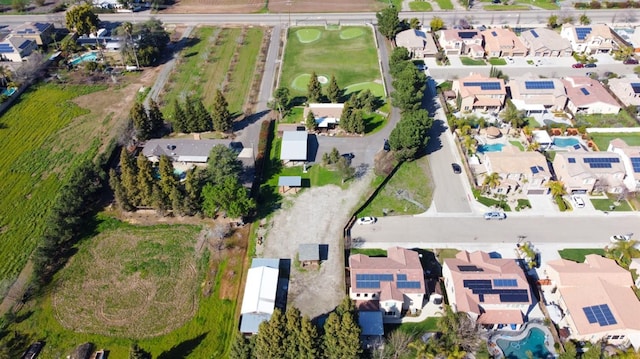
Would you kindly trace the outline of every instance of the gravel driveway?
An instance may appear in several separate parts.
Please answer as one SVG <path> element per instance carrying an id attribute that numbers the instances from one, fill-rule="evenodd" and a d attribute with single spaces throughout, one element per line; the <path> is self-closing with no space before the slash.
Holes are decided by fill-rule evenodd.
<path id="1" fill-rule="evenodd" d="M 342 231 L 350 216 L 366 191 L 373 178 L 373 171 L 369 170 L 363 177 L 352 181 L 346 191 L 334 185 L 306 189 L 298 195 L 287 195 L 283 202 L 282 209 L 278 210 L 268 225 L 263 245 L 257 247 L 258 257 L 291 259 L 291 272 L 288 293 L 288 305 L 293 305 L 300 309 L 301 313 L 313 318 L 329 312 L 337 306 L 345 295 L 344 278 L 344 258 L 342 240 Z M 294 263 L 299 244 L 314 243 L 329 245 L 327 260 L 322 262 L 319 269 L 301 269 Z"/>

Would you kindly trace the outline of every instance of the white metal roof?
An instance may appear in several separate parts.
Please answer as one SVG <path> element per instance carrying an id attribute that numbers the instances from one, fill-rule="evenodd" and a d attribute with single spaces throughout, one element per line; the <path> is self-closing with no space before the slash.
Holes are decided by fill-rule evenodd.
<path id="1" fill-rule="evenodd" d="M 241 314 L 252 313 L 261 313 L 272 314 L 274 310 L 277 287 L 279 270 L 278 269 L 263 266 L 251 268 L 248 271 L 243 301 L 241 309 Z"/>
<path id="2" fill-rule="evenodd" d="M 307 139 L 308 135 L 306 131 L 284 131 L 283 133 L 281 149 L 281 160 L 306 161 L 307 159 Z"/>

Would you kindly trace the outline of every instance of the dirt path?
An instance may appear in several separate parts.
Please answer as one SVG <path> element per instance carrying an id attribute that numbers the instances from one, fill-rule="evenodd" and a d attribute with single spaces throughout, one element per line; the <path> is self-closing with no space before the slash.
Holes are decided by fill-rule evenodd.
<path id="1" fill-rule="evenodd" d="M 281 209 L 277 212 L 269 225 L 264 244 L 258 248 L 258 256 L 267 257 L 288 258 L 292 260 L 290 281 L 288 292 L 288 305 L 293 305 L 300 309 L 301 313 L 313 318 L 333 310 L 345 295 L 344 280 L 344 255 L 342 242 L 342 229 L 373 179 L 373 174 L 370 170 L 366 175 L 355 181 L 345 190 L 333 185 L 308 189 L 297 196 L 286 199 Z M 316 243 L 329 245 L 327 260 L 322 263 L 319 269 L 301 269 L 294 263 L 299 245 L 305 243 Z"/>

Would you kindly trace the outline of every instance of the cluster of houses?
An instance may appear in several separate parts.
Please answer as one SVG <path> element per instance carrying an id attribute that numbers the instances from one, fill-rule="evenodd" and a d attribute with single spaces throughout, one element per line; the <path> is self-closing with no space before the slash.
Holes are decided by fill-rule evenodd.
<path id="1" fill-rule="evenodd" d="M 561 336 L 565 339 L 596 342 L 603 339 L 611 345 L 640 347 L 640 303 L 633 290 L 634 283 L 630 272 L 617 265 L 615 261 L 598 255 L 588 255 L 583 264 L 562 259 L 550 261 L 539 272 L 543 275 L 532 288 L 523 269 L 516 259 L 502 258 L 494 253 L 461 251 L 453 258 L 445 259 L 442 266 L 442 279 L 448 302 L 454 312 L 465 312 L 485 329 L 519 330 L 525 324 L 546 311 L 551 319 L 560 329 Z M 432 297 L 443 298 L 437 285 L 432 293 L 425 284 L 425 272 L 418 252 L 396 247 L 388 249 L 388 257 L 370 257 L 360 254 L 349 256 L 350 283 L 349 294 L 351 299 L 355 300 L 361 316 L 366 313 L 367 322 L 361 321 L 361 325 L 373 324 L 376 329 L 379 323 L 393 322 L 402 316 L 418 312 Z M 536 310 L 536 306 L 544 306 L 544 311 Z M 372 331 L 362 327 L 368 334 Z M 376 322 L 370 319 L 377 316 Z"/>
<path id="2" fill-rule="evenodd" d="M 440 50 L 446 55 L 467 56 L 478 59 L 486 57 L 521 57 L 525 56 L 548 57 L 556 57 L 571 56 L 574 52 L 587 54 L 608 53 L 612 52 L 626 42 L 605 24 L 583 25 L 564 24 L 560 33 L 546 28 L 540 28 L 525 30 L 518 36 L 511 29 L 501 28 L 457 29 L 445 29 L 437 31 L 434 38 L 432 33 L 422 29 L 411 29 L 400 32 L 396 36 L 396 45 L 407 48 L 414 58 L 435 57 Z"/>
<path id="3" fill-rule="evenodd" d="M 55 29 L 53 24 L 42 22 L 27 22 L 12 29 L 7 33 L 3 33 L 0 37 L 0 61 L 21 62 L 40 46 L 46 45 L 52 41 Z"/>

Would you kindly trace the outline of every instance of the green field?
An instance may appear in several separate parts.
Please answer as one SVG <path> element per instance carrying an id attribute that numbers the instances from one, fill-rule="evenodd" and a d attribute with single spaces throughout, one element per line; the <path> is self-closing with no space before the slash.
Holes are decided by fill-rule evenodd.
<path id="1" fill-rule="evenodd" d="M 432 11 L 433 9 L 430 3 L 425 1 L 413 1 L 408 4 L 412 12 L 413 11 L 419 11 L 421 12 Z"/>
<path id="2" fill-rule="evenodd" d="M 441 9 L 444 10 L 453 10 L 454 8 L 453 4 L 451 0 L 436 0 L 436 1 Z"/>
<path id="3" fill-rule="evenodd" d="M 371 30 L 366 27 L 341 27 L 335 30 L 327 30 L 321 27 L 290 28 L 284 56 L 280 85 L 290 88 L 292 96 L 305 96 L 307 86 L 311 73 L 315 71 L 318 76 L 324 76 L 327 80 L 334 74 L 339 86 L 344 89 L 350 86 L 357 85 L 356 89 L 360 90 L 368 88 L 377 95 L 382 96 L 381 76 L 379 70 L 377 53 Z M 313 40 L 319 32 L 319 38 Z"/>
<path id="4" fill-rule="evenodd" d="M 174 111 L 171 107 L 174 99 L 182 100 L 188 95 L 202 98 L 206 108 L 211 109 L 216 90 L 221 89 L 227 78 L 226 87 L 223 92 L 229 104 L 229 110 L 233 113 L 238 114 L 243 112 L 243 106 L 249 92 L 253 79 L 259 51 L 264 33 L 263 29 L 258 27 L 244 28 L 221 28 L 203 27 L 197 29 L 191 37 L 190 45 L 183 50 L 174 71 L 171 75 L 165 89 L 166 93 L 162 97 L 162 101 L 165 106 L 164 113 L 169 115 Z"/>
<path id="5" fill-rule="evenodd" d="M 87 342 L 110 351 L 110 358 L 127 358 L 131 343 L 135 340 L 155 358 L 193 358 L 226 357 L 236 321 L 236 309 L 235 292 L 232 299 L 221 299 L 219 284 L 223 275 L 226 281 L 237 286 L 241 278 L 243 258 L 223 258 L 215 270 L 215 284 L 210 295 L 203 295 L 204 275 L 207 271 L 208 251 L 199 256 L 194 250 L 200 227 L 182 225 L 134 226 L 101 216 L 96 236 L 80 245 L 77 255 L 72 258 L 68 266 L 59 273 L 53 292 L 40 299 L 35 308 L 22 308 L 32 314 L 13 327 L 31 338 L 45 338 L 47 342 L 41 357 L 48 358 L 66 357 L 77 345 Z M 161 334 L 151 339 L 150 334 Z"/>
<path id="6" fill-rule="evenodd" d="M 482 59 L 473 59 L 468 57 L 462 56 L 460 58 L 461 63 L 466 66 L 481 66 L 486 65 L 485 61 Z"/>
<path id="7" fill-rule="evenodd" d="M 502 58 L 498 58 L 494 57 L 489 59 L 488 60 L 491 65 L 497 66 L 506 65 L 506 60 Z"/>
<path id="8" fill-rule="evenodd" d="M 565 249 L 558 251 L 558 252 L 563 259 L 569 260 L 581 263 L 585 261 L 585 256 L 589 254 L 596 254 L 604 256 L 605 252 L 603 248 L 588 248 L 584 249 L 580 248 L 569 248 Z"/>
<path id="9" fill-rule="evenodd" d="M 44 219 L 62 184 L 64 174 L 68 168 L 85 156 L 93 157 L 101 144 L 100 140 L 92 141 L 83 138 L 83 146 L 76 145 L 77 140 L 70 142 L 60 141 L 61 133 L 71 131 L 68 127 L 72 121 L 89 112 L 70 101 L 81 95 L 97 91 L 106 88 L 101 86 L 64 86 L 47 84 L 32 86 L 0 119 L 0 145 L 4 152 L 0 160 L 0 247 L 0 298 L 4 297 L 7 287 L 16 279 L 36 245 L 36 241 L 43 232 Z M 93 123 L 86 119 L 83 123 Z"/>
<path id="10" fill-rule="evenodd" d="M 606 151 L 608 147 L 610 141 L 614 139 L 619 138 L 625 141 L 628 145 L 633 146 L 640 146 L 640 133 L 590 133 L 589 135 L 591 139 L 595 142 L 598 147 L 599 151 Z"/>

